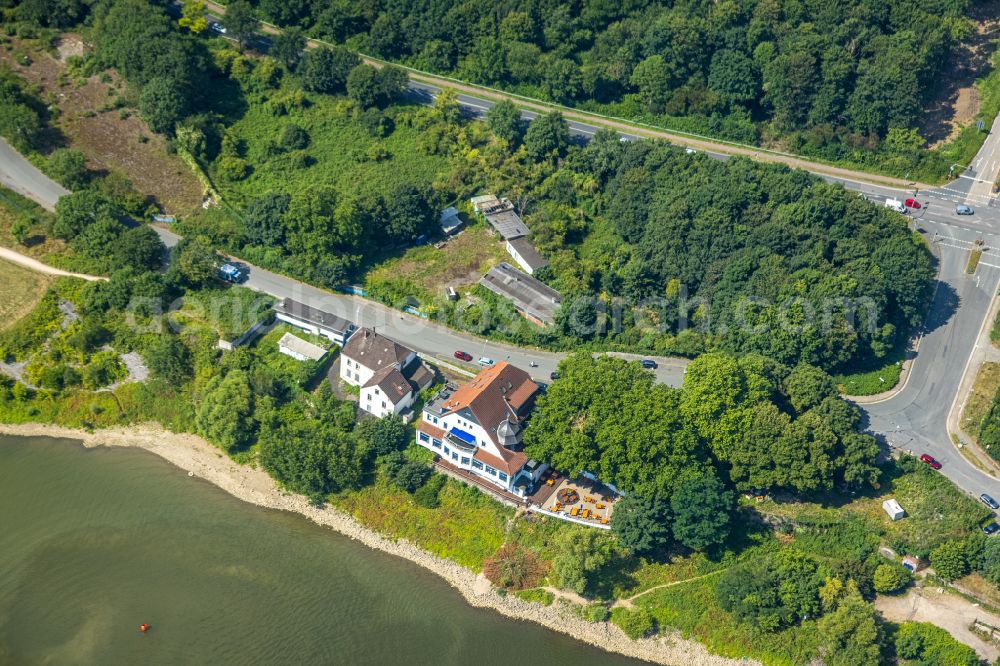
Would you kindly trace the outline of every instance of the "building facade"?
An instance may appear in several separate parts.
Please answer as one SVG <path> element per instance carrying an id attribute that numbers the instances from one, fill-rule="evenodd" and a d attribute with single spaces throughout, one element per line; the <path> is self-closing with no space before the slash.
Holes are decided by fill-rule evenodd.
<path id="1" fill-rule="evenodd" d="M 472 381 L 460 387 L 449 385 L 425 405 L 417 430 L 417 443 L 433 452 L 449 464 L 484 480 L 501 490 L 523 497 L 527 497 L 545 466 L 531 464 L 522 450 L 523 421 L 531 411 L 539 388 L 526 372 L 505 362 L 501 362 L 480 372 Z"/>
<path id="2" fill-rule="evenodd" d="M 420 390 L 431 384 L 434 375 L 419 359 L 414 351 L 368 328 L 361 328 L 353 333 L 342 348 L 339 377 L 347 384 L 359 387 L 359 405 L 363 410 L 380 418 L 391 414 L 405 416 Z"/>

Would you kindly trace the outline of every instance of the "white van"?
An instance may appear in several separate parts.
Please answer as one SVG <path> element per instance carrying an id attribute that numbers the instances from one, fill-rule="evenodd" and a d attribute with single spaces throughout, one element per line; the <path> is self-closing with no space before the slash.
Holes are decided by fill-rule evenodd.
<path id="1" fill-rule="evenodd" d="M 899 213 L 906 214 L 907 210 L 906 206 L 900 201 L 895 199 L 890 198 L 886 200 L 884 205 L 894 210 Z"/>

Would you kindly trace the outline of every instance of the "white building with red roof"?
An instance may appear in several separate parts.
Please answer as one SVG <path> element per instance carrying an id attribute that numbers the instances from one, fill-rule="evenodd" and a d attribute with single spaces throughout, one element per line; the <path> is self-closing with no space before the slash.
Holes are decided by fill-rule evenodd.
<path id="1" fill-rule="evenodd" d="M 504 491 L 525 497 L 544 467 L 530 462 L 522 450 L 522 433 L 525 419 L 532 409 L 539 387 L 526 372 L 503 361 L 482 371 L 468 383 L 460 387 L 449 385 L 425 405 L 422 417 L 417 427 L 417 443 L 432 451 L 449 464 L 484 480 Z"/>

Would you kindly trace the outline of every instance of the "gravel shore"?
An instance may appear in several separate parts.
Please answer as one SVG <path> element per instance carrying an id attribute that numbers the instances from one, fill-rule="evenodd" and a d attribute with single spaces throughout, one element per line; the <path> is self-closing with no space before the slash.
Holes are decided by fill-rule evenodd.
<path id="1" fill-rule="evenodd" d="M 205 479 L 241 500 L 264 507 L 295 512 L 368 546 L 406 559 L 437 574 L 460 592 L 471 606 L 491 608 L 510 618 L 531 621 L 606 650 L 660 664 L 694 666 L 713 666 L 755 664 L 760 662 L 730 659 L 710 654 L 700 643 L 677 635 L 631 640 L 613 624 L 585 622 L 566 609 L 555 605 L 548 607 L 496 593 L 486 579 L 450 561 L 433 555 L 405 540 L 390 539 L 360 524 L 351 516 L 328 506 L 321 508 L 313 506 L 303 497 L 280 490 L 264 471 L 237 464 L 204 440 L 192 435 L 171 433 L 155 425 L 105 429 L 93 433 L 43 424 L 0 425 L 0 434 L 22 436 L 40 436 L 81 440 L 86 447 L 104 446 L 141 448 L 156 454 L 194 476 Z"/>

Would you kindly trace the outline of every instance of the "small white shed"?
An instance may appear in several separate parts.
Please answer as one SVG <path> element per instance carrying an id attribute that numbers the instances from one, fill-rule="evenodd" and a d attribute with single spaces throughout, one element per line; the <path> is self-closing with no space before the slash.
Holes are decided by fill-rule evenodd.
<path id="1" fill-rule="evenodd" d="M 894 499 L 887 499 L 882 503 L 883 508 L 892 521 L 894 521 L 905 517 L 906 513 L 899 503 Z"/>

